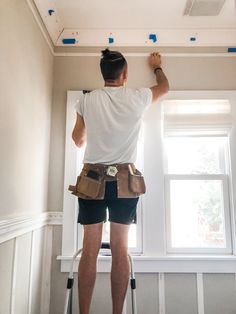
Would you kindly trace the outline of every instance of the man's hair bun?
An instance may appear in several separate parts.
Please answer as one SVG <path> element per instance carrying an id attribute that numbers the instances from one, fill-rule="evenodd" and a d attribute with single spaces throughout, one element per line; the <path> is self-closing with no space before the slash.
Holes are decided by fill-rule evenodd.
<path id="1" fill-rule="evenodd" d="M 107 47 L 106 49 L 102 51 L 102 56 L 105 57 L 110 55 L 111 53 L 109 49 Z"/>

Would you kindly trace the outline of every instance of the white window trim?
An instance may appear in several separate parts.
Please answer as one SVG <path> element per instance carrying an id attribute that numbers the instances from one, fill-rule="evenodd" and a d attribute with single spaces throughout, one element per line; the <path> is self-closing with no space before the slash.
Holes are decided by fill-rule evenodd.
<path id="1" fill-rule="evenodd" d="M 229 99 L 232 105 L 232 112 L 234 124 L 230 137 L 231 175 L 229 181 L 229 188 L 231 193 L 230 206 L 233 209 L 230 214 L 232 230 L 232 254 L 223 256 L 219 255 L 208 257 L 209 256 L 197 255 L 192 256 L 186 255 L 176 256 L 167 254 L 166 245 L 167 241 L 166 237 L 165 222 L 164 178 L 163 159 L 163 150 L 161 147 L 162 139 L 161 116 L 161 108 L 160 104 L 153 104 L 147 113 L 144 119 L 146 137 L 152 136 L 156 131 L 155 145 L 160 145 L 158 153 L 154 156 L 152 160 L 144 160 L 144 171 L 149 192 L 143 198 L 143 235 L 143 255 L 135 258 L 143 271 L 149 271 L 151 264 L 153 270 L 157 271 L 162 269 L 162 260 L 166 261 L 165 271 L 174 269 L 180 272 L 184 272 L 183 266 L 190 269 L 204 272 L 207 268 L 210 258 L 210 264 L 215 263 L 216 267 L 214 271 L 225 272 L 231 263 L 235 263 L 236 257 L 236 245 L 235 241 L 236 235 L 236 211 L 234 205 L 236 202 L 236 193 L 233 195 L 233 188 L 236 192 L 236 91 L 174 91 L 169 93 L 164 99 Z M 77 227 L 77 201 L 75 197 L 69 194 L 67 190 L 69 185 L 76 181 L 76 174 L 73 169 L 76 169 L 76 156 L 72 151 L 76 149 L 72 140 L 66 142 L 66 146 L 64 188 L 63 221 L 62 255 L 57 258 L 61 260 L 61 270 L 65 271 L 69 269 L 68 265 L 71 258 L 77 247 L 81 247 L 81 243 L 77 243 L 77 237 L 74 231 Z M 149 123 L 145 123 L 145 119 L 154 119 L 159 121 L 160 127 L 154 130 Z M 70 138 L 72 128 L 74 121 L 73 120 L 66 124 L 66 138 Z M 68 98 L 72 102 L 77 100 L 79 91 L 68 94 Z M 145 142 L 144 151 L 150 151 L 152 143 Z M 67 108 L 67 116 L 75 114 L 74 108 Z M 101 257 L 101 269 L 107 262 Z M 150 197 L 150 193 L 155 195 L 155 205 Z M 154 174 L 150 166 L 155 161 L 155 169 Z M 191 268 L 190 266 L 194 260 L 197 263 Z"/>
<path id="2" fill-rule="evenodd" d="M 235 273 L 235 269 L 236 257 L 231 255 L 214 255 L 214 254 L 206 256 L 207 255 L 189 255 L 185 255 L 153 256 L 132 256 L 134 264 L 134 269 L 136 273 L 205 273 Z M 111 256 L 98 256 L 97 271 L 103 273 L 109 273 L 111 268 Z M 57 259 L 61 261 L 61 272 L 69 272 L 71 264 L 72 256 L 58 256 Z M 77 272 L 80 258 L 78 257 L 74 265 L 74 272 Z"/>
<path id="3" fill-rule="evenodd" d="M 80 232 L 80 230 L 77 231 L 77 199 L 67 191 L 70 184 L 75 184 L 76 180 L 76 174 L 78 170 L 77 160 L 76 156 L 76 147 L 73 142 L 71 135 L 76 119 L 76 114 L 75 109 L 72 105 L 67 107 L 66 114 L 66 123 L 65 146 L 65 157 L 64 180 L 64 188 L 63 211 L 63 221 L 62 244 L 62 256 L 73 255 L 77 248 L 82 243 L 77 243 L 77 232 Z M 81 94 L 81 90 L 73 93 L 67 93 L 67 103 L 73 104 L 73 102 L 75 107 L 76 101 Z"/>

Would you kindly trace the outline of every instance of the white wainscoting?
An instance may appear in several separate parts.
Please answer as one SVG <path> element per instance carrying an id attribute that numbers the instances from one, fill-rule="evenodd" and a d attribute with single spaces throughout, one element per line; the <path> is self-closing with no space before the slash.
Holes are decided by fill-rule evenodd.
<path id="1" fill-rule="evenodd" d="M 37 214 L 31 215 L 26 215 L 10 216 L 0 219 L 0 244 L 14 238 L 47 225 L 61 225 L 62 221 L 63 213 L 61 212 L 45 212 Z"/>
<path id="2" fill-rule="evenodd" d="M 17 314 L 22 311 L 26 314 L 31 314 L 35 313 L 35 300 L 37 299 L 40 310 L 37 307 L 37 313 L 44 314 L 49 314 L 50 300 L 51 274 L 52 244 L 53 246 L 53 225 L 61 225 L 63 213 L 61 212 L 45 212 L 39 214 L 29 215 L 10 216 L 0 220 L 0 246 L 11 242 L 12 240 L 12 260 L 7 261 L 11 270 L 11 278 L 9 278 L 11 287 L 9 300 L 10 304 L 7 305 L 10 314 Z M 27 299 L 22 300 L 22 309 L 18 309 L 17 299 L 19 303 L 19 290 L 17 289 L 21 276 L 21 270 L 26 272 L 28 278 L 27 282 L 21 284 L 26 286 L 25 290 L 29 291 L 24 295 Z M 35 284 L 38 286 L 37 277 L 42 286 L 38 288 L 41 293 L 40 299 L 36 294 Z M 26 259 L 27 263 L 22 264 L 22 249 L 26 251 L 27 253 Z M 0 313 L 4 313 L 2 311 L 0 304 Z M 3 254 L 0 258 L 4 258 Z M 24 249 L 24 244 L 27 245 Z"/>
<path id="3" fill-rule="evenodd" d="M 22 259 L 22 246 L 24 251 L 27 251 L 29 269 L 27 269 L 27 279 L 28 291 L 27 300 L 24 300 L 24 308 L 28 309 L 23 314 L 49 314 L 50 306 L 51 272 L 52 251 L 54 243 L 53 238 L 53 229 L 55 225 L 62 225 L 62 212 L 49 212 L 41 214 L 28 216 L 9 217 L 0 221 L 0 243 L 5 246 L 8 240 L 11 253 L 11 261 L 8 262 L 12 273 L 10 280 L 10 284 L 9 313 L 14 314 L 23 313 L 18 311 L 17 305 L 19 304 L 19 291 L 17 291 L 17 287 L 22 276 L 19 272 L 20 256 Z M 157 267 L 151 268 L 153 274 L 142 272 L 145 270 L 141 266 L 142 262 L 138 261 L 141 257 L 134 257 L 136 274 L 139 280 L 142 281 L 139 277 L 144 278 L 152 276 L 158 283 L 158 290 L 157 294 L 158 302 L 158 310 L 159 314 L 166 314 L 169 310 L 169 304 L 166 298 L 170 294 L 168 283 L 171 275 L 165 268 Z M 211 275 L 216 276 L 215 271 L 210 272 L 209 269 L 206 273 L 192 270 L 196 277 L 197 297 L 196 310 L 198 314 L 205 314 L 206 301 L 205 296 L 206 289 L 204 281 L 204 276 L 209 276 L 208 272 L 212 273 Z M 35 286 L 37 279 L 37 274 L 40 285 L 41 296 L 35 305 Z M 182 273 L 188 276 L 186 269 L 181 268 L 181 270 L 174 267 L 173 272 L 173 276 L 180 276 Z M 128 314 L 130 310 L 130 303 L 128 298 L 128 303 L 125 307 L 123 313 Z M 140 282 L 138 289 L 140 294 L 140 288 L 143 294 L 146 288 Z M 159 263 L 168 264 L 168 260 L 159 258 Z M 209 266 L 213 267 L 215 262 L 208 257 Z M 103 263 L 110 262 L 108 257 L 101 257 Z M 137 299 L 139 307 L 147 301 Z M 155 265 L 157 261 L 154 257 L 154 261 L 150 261 L 149 267 Z M 38 268 L 34 266 L 40 262 L 40 273 L 36 274 Z M 224 269 L 218 269 L 218 273 L 228 273 Z M 235 273 L 235 269 L 230 268 L 231 276 Z M 24 249 L 22 240 L 28 245 Z M 42 250 L 40 261 L 38 250 Z M 222 264 L 221 258 L 218 256 L 218 262 Z M 227 265 L 232 267 L 233 260 Z M 62 299 L 56 301 L 63 304 Z M 40 309 L 35 309 L 38 303 Z M 41 240 L 41 245 L 39 245 L 39 236 Z M 107 272 L 107 268 L 100 271 Z M 0 313 L 6 313 L 1 311 L 1 304 L 0 307 Z M 201 261 L 195 260 L 195 264 Z M 70 257 L 68 257 L 68 262 L 70 261 Z M 100 299 L 95 302 L 101 302 Z M 58 273 L 58 276 L 63 275 Z M 53 306 L 50 311 L 53 311 Z M 5 257 L 1 256 L 0 259 Z M 22 268 L 26 266 L 22 265 Z"/>

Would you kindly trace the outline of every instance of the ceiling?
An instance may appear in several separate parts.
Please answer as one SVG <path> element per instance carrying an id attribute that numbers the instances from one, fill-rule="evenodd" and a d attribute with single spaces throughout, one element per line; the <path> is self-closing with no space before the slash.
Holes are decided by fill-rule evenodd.
<path id="1" fill-rule="evenodd" d="M 111 0 L 101 0 L 97 1 L 91 0 L 57 0 L 56 4 L 64 26 L 67 28 L 106 28 L 110 29 L 115 28 L 174 28 L 227 28 L 236 27 L 236 17 L 235 13 L 234 0 L 226 0 L 226 1 L 219 16 L 207 17 L 195 17 L 183 16 L 184 9 L 186 4 L 186 0 L 121 0 L 117 1 Z"/>
<path id="2" fill-rule="evenodd" d="M 187 0 L 121 0 L 117 1 L 111 0 L 33 0 L 49 33 L 55 46 L 64 46 L 63 39 L 75 39 L 74 43 L 69 43 L 69 45 L 82 46 L 92 46 L 105 45 L 110 42 L 113 45 L 132 45 L 136 46 L 153 45 L 177 46 L 186 45 L 194 45 L 223 46 L 236 45 L 236 13 L 235 4 L 236 0 L 226 0 L 218 16 L 185 16 L 184 11 Z M 150 40 L 150 34 L 156 34 L 156 41 Z M 216 0 L 196 0 L 199 1 L 218 1 Z M 114 39 L 109 41 L 110 36 Z M 52 10 L 50 14 L 48 10 Z"/>

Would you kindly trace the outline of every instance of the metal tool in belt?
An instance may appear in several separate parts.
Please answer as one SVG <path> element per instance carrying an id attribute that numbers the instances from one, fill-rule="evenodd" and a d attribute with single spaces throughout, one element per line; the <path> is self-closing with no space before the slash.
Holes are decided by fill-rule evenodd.
<path id="1" fill-rule="evenodd" d="M 113 166 L 108 166 L 106 173 L 108 176 L 115 177 L 118 172 L 118 171 L 117 167 Z"/>

